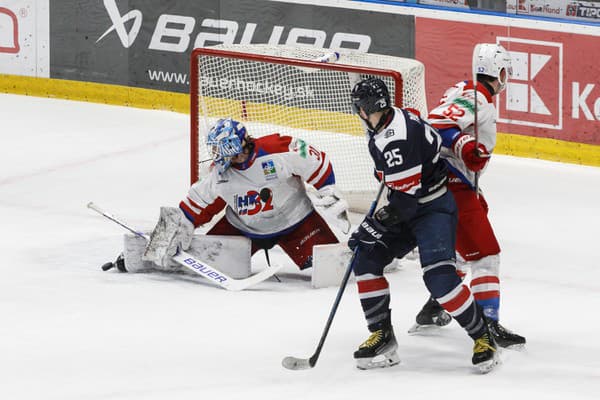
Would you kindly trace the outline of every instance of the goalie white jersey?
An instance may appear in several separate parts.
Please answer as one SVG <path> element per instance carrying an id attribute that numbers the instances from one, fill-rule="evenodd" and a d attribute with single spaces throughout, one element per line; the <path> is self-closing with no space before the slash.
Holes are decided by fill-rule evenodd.
<path id="1" fill-rule="evenodd" d="M 277 134 L 254 139 L 254 147 L 247 161 L 241 165 L 233 165 L 220 175 L 215 168 L 211 168 L 209 174 L 191 186 L 187 198 L 180 203 L 180 207 L 188 218 L 197 227 L 209 221 L 226 206 L 226 217 L 229 223 L 251 238 L 265 238 L 286 233 L 294 228 L 306 218 L 314 209 L 303 182 L 313 185 L 317 189 L 335 183 L 334 173 L 328 156 L 302 140 Z"/>
<path id="2" fill-rule="evenodd" d="M 448 89 L 440 101 L 439 105 L 430 112 L 429 119 L 431 123 L 440 133 L 443 139 L 442 157 L 448 161 L 450 170 L 466 183 L 473 184 L 475 174 L 466 167 L 461 159 L 452 152 L 452 143 L 454 136 L 452 127 L 459 131 L 474 136 L 474 86 L 472 81 L 463 81 Z M 479 142 L 485 146 L 488 152 L 492 153 L 496 143 L 496 109 L 493 103 L 492 96 L 486 85 L 478 82 L 477 101 L 477 109 L 478 127 L 477 131 Z"/>

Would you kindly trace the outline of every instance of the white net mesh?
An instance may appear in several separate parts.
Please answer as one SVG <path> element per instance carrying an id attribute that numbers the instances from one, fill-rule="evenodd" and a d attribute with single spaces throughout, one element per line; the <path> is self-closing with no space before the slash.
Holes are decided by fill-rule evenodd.
<path id="1" fill-rule="evenodd" d="M 218 118 L 230 117 L 244 122 L 251 136 L 258 137 L 276 132 L 302 138 L 329 154 L 332 160 L 338 188 L 344 193 L 352 208 L 359 210 L 367 208 L 377 188 L 377 183 L 373 176 L 373 164 L 368 152 L 364 130 L 359 118 L 351 112 L 350 94 L 355 82 L 367 76 L 377 76 L 385 81 L 393 98 L 402 98 L 398 106 L 415 108 L 425 115 L 427 111 L 424 82 L 424 66 L 416 60 L 344 50 L 334 54 L 331 50 L 308 47 L 299 47 L 260 45 L 222 45 L 209 48 L 236 52 L 244 55 L 232 58 L 230 54 L 194 54 L 198 59 L 197 81 L 198 109 L 192 111 L 192 118 L 197 118 L 197 132 L 192 132 L 193 139 L 198 141 L 198 152 L 197 159 L 201 161 L 210 158 L 205 143 L 207 132 Z M 333 63 L 373 69 L 368 74 L 351 71 L 330 70 L 324 65 Z M 294 64 L 295 60 L 320 61 L 321 68 L 308 68 Z M 192 176 L 202 176 L 209 163 L 192 164 Z M 398 83 L 392 77 L 390 73 L 382 70 L 398 71 L 402 78 Z M 269 56 L 289 59 L 284 64 L 273 61 Z M 395 96 L 397 90 L 401 90 L 401 96 Z"/>

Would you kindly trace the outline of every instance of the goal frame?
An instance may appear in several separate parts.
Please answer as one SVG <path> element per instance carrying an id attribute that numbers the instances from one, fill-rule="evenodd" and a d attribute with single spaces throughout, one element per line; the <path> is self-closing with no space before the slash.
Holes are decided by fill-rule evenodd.
<path id="1" fill-rule="evenodd" d="M 344 72 L 380 76 L 388 76 L 395 81 L 394 105 L 401 107 L 403 103 L 403 81 L 402 74 L 395 70 L 322 62 L 283 57 L 209 48 L 196 48 L 191 52 L 190 69 L 190 151 L 190 184 L 195 183 L 199 177 L 199 155 L 200 151 L 199 136 L 199 98 L 200 94 L 199 79 L 201 72 L 199 60 L 201 55 L 217 57 L 242 59 L 246 60 L 288 65 L 297 67 L 332 70 Z"/>

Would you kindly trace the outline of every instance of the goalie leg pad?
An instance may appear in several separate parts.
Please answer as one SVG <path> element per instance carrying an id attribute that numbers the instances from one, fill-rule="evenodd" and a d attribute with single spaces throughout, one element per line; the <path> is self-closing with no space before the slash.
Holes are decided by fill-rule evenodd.
<path id="1" fill-rule="evenodd" d="M 125 268 L 129 273 L 146 272 L 156 269 L 156 265 L 149 261 L 143 261 L 142 256 L 145 250 L 147 243 L 147 241 L 143 238 L 133 234 L 124 234 L 124 249 L 123 253 Z"/>
<path id="2" fill-rule="evenodd" d="M 311 278 L 311 285 L 314 289 L 329 287 L 335 287 L 339 286 L 343 278 L 345 272 L 349 265 L 353 253 L 345 244 L 337 243 L 333 244 L 317 245 L 313 246 L 313 266 Z M 398 259 L 393 259 L 384 269 L 384 274 L 398 270 Z M 350 281 L 354 281 L 354 274 L 350 274 Z"/>
<path id="3" fill-rule="evenodd" d="M 338 243 L 337 244 L 317 245 L 313 246 L 313 266 L 311 280 L 311 286 L 314 288 L 321 288 L 339 286 L 341 281 L 350 261 L 353 252 L 344 244 Z M 353 280 L 353 273 L 349 279 Z"/>
<path id="4" fill-rule="evenodd" d="M 250 253 L 251 241 L 245 237 L 218 235 L 207 235 L 195 234 L 192 239 L 188 252 L 200 260 L 212 265 L 220 271 L 235 279 L 243 279 L 251 276 L 251 257 Z M 133 234 L 126 234 L 124 238 L 124 253 L 125 267 L 128 272 L 147 272 L 151 271 L 178 272 L 197 275 L 175 263 L 171 263 L 165 267 L 149 261 L 143 261 L 142 257 L 147 241 Z"/>
<path id="5" fill-rule="evenodd" d="M 212 265 L 220 271 L 235 279 L 243 279 L 251 276 L 251 240 L 242 236 L 216 235 L 194 235 L 191 242 L 191 246 L 188 252 L 200 260 Z"/>
<path id="6" fill-rule="evenodd" d="M 160 217 L 151 235 L 150 240 L 142 257 L 144 261 L 150 261 L 166 267 L 175 263 L 170 258 L 174 256 L 179 248 L 186 250 L 189 248 L 191 240 L 195 227 L 187 218 L 179 208 L 175 207 L 160 207 Z"/>

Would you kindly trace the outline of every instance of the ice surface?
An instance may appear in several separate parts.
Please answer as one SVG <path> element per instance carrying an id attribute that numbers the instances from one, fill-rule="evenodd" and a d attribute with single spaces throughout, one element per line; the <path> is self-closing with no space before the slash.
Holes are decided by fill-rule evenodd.
<path id="1" fill-rule="evenodd" d="M 8 400 L 157 399 L 462 399 L 596 399 L 600 390 L 600 342 L 598 338 L 600 299 L 600 270 L 598 254 L 600 231 L 600 169 L 497 155 L 482 181 L 491 209 L 491 218 L 502 246 L 502 322 L 529 339 L 526 352 L 503 351 L 504 365 L 485 377 L 473 373 L 470 364 L 472 342 L 455 322 L 432 336 L 408 336 L 406 332 L 427 295 L 418 266 L 411 264 L 388 276 L 391 285 L 393 316 L 402 364 L 385 370 L 357 371 L 351 353 L 368 336 L 354 285 L 346 292 L 316 368 L 297 372 L 282 369 L 281 362 L 286 355 L 308 358 L 315 349 L 337 289 L 310 289 L 310 275 L 298 272 L 282 252 L 273 252 L 272 258 L 288 265 L 280 277 L 283 282 L 269 281 L 243 292 L 227 292 L 197 278 L 164 274 L 120 274 L 115 271 L 102 272 L 99 266 L 115 257 L 122 247 L 122 229 L 85 208 L 90 200 L 141 229 L 152 229 L 161 205 L 175 205 L 188 192 L 188 116 L 172 113 L 0 94 L 0 269 L 0 398 Z M 262 255 L 254 259 L 255 272 L 265 267 Z"/>

